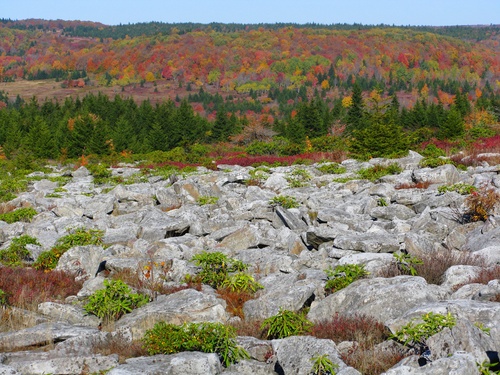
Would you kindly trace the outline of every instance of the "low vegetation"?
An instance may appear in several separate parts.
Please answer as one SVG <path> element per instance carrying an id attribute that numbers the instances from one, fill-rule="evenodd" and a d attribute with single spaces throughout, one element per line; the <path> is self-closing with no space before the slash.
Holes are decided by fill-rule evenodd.
<path id="1" fill-rule="evenodd" d="M 144 305 L 149 302 L 149 297 L 137 293 L 133 293 L 129 286 L 120 280 L 111 281 L 106 279 L 104 281 L 104 289 L 98 290 L 91 295 L 88 300 L 88 303 L 84 305 L 84 309 L 89 313 L 95 315 L 107 324 L 118 319 L 123 315 L 130 312 L 134 309 Z"/>
<path id="2" fill-rule="evenodd" d="M 331 267 L 325 270 L 327 277 L 327 281 L 325 285 L 325 291 L 328 293 L 334 293 L 346 287 L 355 281 L 368 275 L 364 265 L 352 264 L 348 264 L 344 265 L 339 265 L 332 269 Z"/>
<path id="3" fill-rule="evenodd" d="M 186 351 L 199 351 L 207 353 L 214 353 L 218 354 L 224 366 L 228 366 L 241 360 L 249 358 L 249 354 L 241 347 L 236 342 L 236 332 L 233 327 L 224 325 L 220 323 L 203 322 L 201 323 L 186 323 L 180 326 L 163 322 L 159 322 L 150 330 L 146 331 L 143 340 L 144 347 L 149 355 L 162 354 L 171 354 Z"/>

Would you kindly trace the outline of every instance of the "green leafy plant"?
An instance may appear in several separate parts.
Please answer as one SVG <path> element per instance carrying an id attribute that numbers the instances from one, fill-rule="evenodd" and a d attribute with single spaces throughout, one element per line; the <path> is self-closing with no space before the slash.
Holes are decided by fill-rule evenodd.
<path id="1" fill-rule="evenodd" d="M 56 267 L 60 258 L 66 251 L 75 246 L 98 245 L 102 245 L 102 237 L 104 233 L 102 230 L 80 228 L 76 228 L 69 234 L 58 239 L 55 246 L 49 250 L 41 253 L 38 257 L 33 265 L 34 268 L 44 270 L 51 270 Z"/>
<path id="2" fill-rule="evenodd" d="M 409 274 L 413 276 L 416 276 L 418 272 L 414 267 L 416 265 L 422 265 L 423 261 L 417 257 L 406 253 L 401 252 L 399 253 L 393 253 L 393 256 L 397 264 L 399 270 L 404 274 Z"/>
<path id="3" fill-rule="evenodd" d="M 35 209 L 31 207 L 26 207 L 28 208 L 20 208 L 13 211 L 2 214 L 0 214 L 0 221 L 3 221 L 9 224 L 16 222 L 22 221 L 23 222 L 30 222 L 34 216 L 38 213 Z"/>
<path id="4" fill-rule="evenodd" d="M 474 325 L 478 328 L 484 333 L 489 336 L 490 336 L 490 334 L 491 328 L 485 327 L 483 323 L 479 322 L 475 322 Z"/>
<path id="5" fill-rule="evenodd" d="M 318 166 L 317 167 L 318 170 L 324 174 L 342 174 L 346 172 L 346 167 L 342 166 L 337 163 L 325 163 Z"/>
<path id="6" fill-rule="evenodd" d="M 22 235 L 22 236 L 12 239 L 11 243 L 8 248 L 0 251 L 0 262 L 8 266 L 21 266 L 23 262 L 29 260 L 31 255 L 29 251 L 26 246 L 30 244 L 41 246 L 40 245 L 36 238 L 26 235 Z"/>
<path id="7" fill-rule="evenodd" d="M 401 168 L 398 163 L 393 163 L 388 166 L 374 165 L 373 167 L 362 169 L 357 172 L 361 179 L 367 179 L 371 181 L 375 181 L 384 176 L 392 174 L 398 174 L 402 172 Z"/>
<path id="8" fill-rule="evenodd" d="M 311 358 L 312 363 L 313 363 L 310 374 L 315 375 L 336 375 L 335 369 L 337 369 L 338 365 L 333 363 L 329 358 L 327 354 L 318 355 Z"/>
<path id="9" fill-rule="evenodd" d="M 467 195 L 472 193 L 473 192 L 477 191 L 477 189 L 475 186 L 463 183 L 455 183 L 457 184 L 449 185 L 443 185 L 438 187 L 438 192 L 442 194 L 446 192 L 450 192 L 454 191 L 462 195 Z"/>
<path id="10" fill-rule="evenodd" d="M 420 161 L 419 166 L 423 168 L 427 167 L 431 168 L 435 168 L 446 164 L 453 164 L 453 162 L 448 159 L 443 158 L 439 157 L 426 157 Z"/>
<path id="11" fill-rule="evenodd" d="M 8 305 L 8 294 L 4 291 L 1 288 L 0 291 L 0 307 L 3 307 Z"/>
<path id="12" fill-rule="evenodd" d="M 500 374 L 500 364 L 499 362 L 493 363 L 488 363 L 485 361 L 481 362 L 483 363 L 476 363 L 480 374 L 483 375 L 495 375 Z"/>
<path id="13" fill-rule="evenodd" d="M 384 207 L 388 206 L 388 205 L 387 201 L 383 198 L 379 198 L 377 202 L 377 206 Z"/>
<path id="14" fill-rule="evenodd" d="M 426 346 L 426 340 L 430 337 L 438 333 L 445 328 L 451 328 L 457 323 L 455 318 L 449 311 L 446 315 L 430 312 L 421 316 L 422 323 L 415 323 L 415 319 L 414 319 L 404 326 L 389 338 L 395 339 L 407 346 L 416 347 L 422 351 Z"/>
<path id="15" fill-rule="evenodd" d="M 221 323 L 204 322 L 200 323 L 186 323 L 181 326 L 158 321 L 152 329 L 147 331 L 142 339 L 144 348 L 146 349 L 149 355 L 164 354 L 169 354 L 187 351 L 199 351 L 207 353 L 214 353 L 218 354 L 223 364 L 227 367 L 240 360 L 249 358 L 249 354 L 241 347 L 236 344 L 236 332 L 234 327 L 226 326 Z"/>
<path id="16" fill-rule="evenodd" d="M 204 205 L 211 204 L 215 204 L 218 202 L 219 198 L 220 197 L 212 196 L 201 196 L 197 199 L 197 203 L 202 206 Z"/>
<path id="17" fill-rule="evenodd" d="M 299 207 L 299 203 L 297 201 L 295 197 L 278 195 L 278 196 L 273 197 L 269 202 L 270 205 L 274 206 L 279 205 L 286 209 Z"/>
<path id="18" fill-rule="evenodd" d="M 201 271 L 195 277 L 187 276 L 192 281 L 198 281 L 202 283 L 207 284 L 215 288 L 220 287 L 227 279 L 230 273 L 235 272 L 240 272 L 245 271 L 249 266 L 240 261 L 235 259 L 229 258 L 224 254 L 220 252 L 203 252 L 192 257 L 191 261 L 197 266 L 201 267 Z"/>
<path id="19" fill-rule="evenodd" d="M 339 265 L 332 269 L 331 267 L 325 270 L 328 279 L 325 285 L 325 291 L 332 293 L 338 291 L 346 287 L 355 281 L 368 275 L 364 265 L 352 264 L 347 264 L 345 265 Z"/>
<path id="20" fill-rule="evenodd" d="M 133 293 L 130 287 L 121 280 L 114 280 L 112 281 L 105 279 L 104 284 L 105 288 L 98 290 L 90 296 L 88 302 L 84 307 L 87 312 L 93 314 L 107 322 L 119 319 L 123 314 L 131 312 L 134 309 L 144 305 L 149 302 L 149 298 L 147 296 Z"/>
<path id="21" fill-rule="evenodd" d="M 302 335 L 311 331 L 313 324 L 306 318 L 304 314 L 280 308 L 279 313 L 264 320 L 261 325 L 261 330 L 266 330 L 266 337 L 269 339 L 278 339 L 298 335 Z"/>
<path id="22" fill-rule="evenodd" d="M 263 289 L 263 286 L 255 280 L 253 276 L 242 272 L 240 272 L 233 275 L 228 276 L 221 284 L 221 288 L 227 288 L 234 292 L 247 292 L 254 293 L 260 289 Z"/>
<path id="23" fill-rule="evenodd" d="M 309 172 L 304 169 L 299 168 L 297 169 L 296 169 L 290 173 L 285 177 L 290 187 L 295 188 L 303 187 L 307 185 L 307 184 L 311 179 L 312 177 Z"/>

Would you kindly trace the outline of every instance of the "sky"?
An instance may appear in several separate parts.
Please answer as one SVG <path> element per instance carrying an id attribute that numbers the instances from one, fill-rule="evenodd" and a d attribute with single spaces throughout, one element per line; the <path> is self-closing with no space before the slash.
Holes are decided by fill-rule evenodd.
<path id="1" fill-rule="evenodd" d="M 170 23 L 185 22 L 208 23 L 212 22 L 233 23 L 316 23 L 323 24 L 348 23 L 402 25 L 427 25 L 440 26 L 455 25 L 500 24 L 500 0 L 309 0 L 146 0 L 0 0 L 0 18 L 18 20 L 30 18 L 95 21 L 110 25 L 156 21 Z"/>

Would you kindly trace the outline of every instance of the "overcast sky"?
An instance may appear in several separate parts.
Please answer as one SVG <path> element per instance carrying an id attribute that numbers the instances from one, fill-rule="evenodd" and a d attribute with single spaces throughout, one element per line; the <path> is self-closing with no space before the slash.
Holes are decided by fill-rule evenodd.
<path id="1" fill-rule="evenodd" d="M 94 21 L 110 25 L 154 21 L 173 23 L 178 22 L 191 22 L 208 23 L 212 22 L 235 23 L 274 23 L 279 22 L 332 24 L 333 23 L 346 23 L 412 25 L 455 25 L 500 24 L 500 0 L 310 0 L 140 0 L 0 0 L 0 18 L 21 19 L 33 18 Z"/>

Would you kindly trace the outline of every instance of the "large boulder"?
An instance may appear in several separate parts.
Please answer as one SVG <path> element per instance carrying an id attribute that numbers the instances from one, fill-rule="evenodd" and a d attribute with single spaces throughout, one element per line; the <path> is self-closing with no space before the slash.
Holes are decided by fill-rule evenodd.
<path id="1" fill-rule="evenodd" d="M 410 309 L 423 304 L 442 300 L 447 296 L 446 292 L 439 286 L 427 284 L 424 278 L 409 276 L 399 276 L 392 278 L 384 278 L 362 279 L 355 282 L 343 289 L 329 296 L 317 303 L 312 304 L 308 316 L 310 320 L 317 322 L 329 319 L 336 313 L 343 314 L 350 314 L 354 312 L 371 316 L 381 322 L 385 322 L 398 317 Z"/>
<path id="2" fill-rule="evenodd" d="M 216 353 L 186 352 L 167 355 L 157 355 L 149 357 L 140 357 L 127 359 L 124 364 L 119 365 L 106 374 L 113 375 L 134 375 L 138 374 L 149 375 L 165 374 L 174 375 L 214 375 L 222 373 L 222 366 Z"/>
<path id="3" fill-rule="evenodd" d="M 300 274 L 295 272 L 290 274 L 272 274 L 258 281 L 265 287 L 259 294 L 258 298 L 248 301 L 244 304 L 243 311 L 246 319 L 251 320 L 261 320 L 277 314 L 281 308 L 293 311 L 297 311 L 304 307 L 306 303 L 314 298 L 314 293 L 320 286 L 318 280 L 305 279 L 301 279 Z"/>
<path id="4" fill-rule="evenodd" d="M 199 322 L 208 321 L 225 323 L 229 319 L 229 315 L 225 310 L 225 301 L 216 298 L 214 295 L 200 292 L 193 289 L 187 289 L 168 295 L 161 295 L 154 301 L 127 314 L 116 322 L 116 328 L 130 328 L 132 332 L 134 339 L 139 339 L 144 335 L 145 331 L 152 328 L 158 322 L 163 321 L 174 324 L 182 324 L 186 322 Z"/>
<path id="5" fill-rule="evenodd" d="M 320 339 L 310 336 L 294 336 L 279 340 L 272 340 L 273 348 L 275 352 L 276 360 L 276 367 L 280 369 L 282 374 L 310 375 L 313 365 L 312 358 L 321 355 L 325 355 L 331 360 L 333 364 L 338 366 L 335 373 L 338 375 L 359 375 L 360 373 L 352 367 L 348 367 L 341 359 L 335 344 L 332 340 L 324 339 Z"/>

